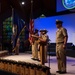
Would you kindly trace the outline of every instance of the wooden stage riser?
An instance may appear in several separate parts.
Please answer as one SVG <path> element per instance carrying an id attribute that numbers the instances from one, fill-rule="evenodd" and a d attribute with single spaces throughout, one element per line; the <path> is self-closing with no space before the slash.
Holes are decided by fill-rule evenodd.
<path id="1" fill-rule="evenodd" d="M 8 55 L 8 51 L 6 50 L 2 50 L 4 51 L 0 51 L 0 57 L 7 56 Z"/>
<path id="2" fill-rule="evenodd" d="M 1 61 L 0 59 L 0 70 L 1 70 L 14 73 L 20 75 L 49 75 L 50 73 L 50 69 L 48 67 L 40 65 L 41 66 L 37 65 L 37 68 L 36 66 L 32 66 L 34 64 L 30 64 L 31 66 L 18 64 L 18 62 L 15 64 L 7 62 Z"/>

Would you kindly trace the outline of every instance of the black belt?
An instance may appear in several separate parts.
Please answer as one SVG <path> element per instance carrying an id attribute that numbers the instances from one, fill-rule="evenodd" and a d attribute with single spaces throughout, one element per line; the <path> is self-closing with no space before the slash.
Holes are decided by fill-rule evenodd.
<path id="1" fill-rule="evenodd" d="M 65 42 L 59 42 L 55 44 L 61 44 Z"/>

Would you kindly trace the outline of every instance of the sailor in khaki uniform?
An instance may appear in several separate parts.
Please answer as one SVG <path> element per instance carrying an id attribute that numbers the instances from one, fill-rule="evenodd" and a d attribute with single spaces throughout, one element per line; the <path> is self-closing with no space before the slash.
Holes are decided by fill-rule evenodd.
<path id="1" fill-rule="evenodd" d="M 40 30 L 41 34 L 40 39 L 39 37 L 40 43 L 40 57 L 41 63 L 43 66 L 46 61 L 47 63 L 47 47 L 49 38 L 47 34 L 45 34 L 49 31 L 45 30 Z"/>
<path id="2" fill-rule="evenodd" d="M 15 55 L 19 55 L 19 51 L 20 43 L 20 38 L 18 38 L 16 44 Z"/>
<path id="3" fill-rule="evenodd" d="M 62 74 L 66 73 L 66 51 L 65 50 L 68 37 L 67 30 L 66 29 L 62 27 L 62 24 L 63 22 L 59 20 L 56 20 L 56 26 L 58 29 L 56 32 L 56 53 L 58 65 L 58 71 L 55 72 Z"/>
<path id="4" fill-rule="evenodd" d="M 17 25 L 15 23 L 12 28 L 12 43 L 13 49 L 16 45 L 16 42 L 17 38 L 16 40 L 17 32 Z"/>
<path id="5" fill-rule="evenodd" d="M 39 36 L 38 31 L 36 28 L 35 31 L 33 35 L 32 34 L 33 39 L 32 50 L 32 56 L 33 58 L 31 59 L 36 60 L 38 61 L 38 44 L 39 44 L 38 40 Z"/>

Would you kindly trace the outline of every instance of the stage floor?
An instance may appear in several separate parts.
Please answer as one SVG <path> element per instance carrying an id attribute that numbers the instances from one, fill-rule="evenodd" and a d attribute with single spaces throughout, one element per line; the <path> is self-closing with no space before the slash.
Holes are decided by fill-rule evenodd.
<path id="1" fill-rule="evenodd" d="M 40 62 L 32 60 L 31 57 L 32 59 L 32 55 L 28 53 L 24 54 L 26 53 L 21 53 L 18 55 L 14 55 L 2 57 L 0 58 L 13 60 L 19 61 L 23 61 L 37 64 L 40 64 Z M 58 75 L 62 75 L 64 74 L 60 74 L 56 73 L 57 69 L 57 63 L 56 56 L 50 56 L 50 60 L 49 59 L 49 55 L 47 59 L 48 61 L 48 63 L 45 63 L 45 65 L 49 67 L 49 61 L 50 61 L 50 69 L 51 67 L 50 72 L 53 74 Z M 67 73 L 63 75 L 75 75 L 75 58 L 67 57 Z"/>

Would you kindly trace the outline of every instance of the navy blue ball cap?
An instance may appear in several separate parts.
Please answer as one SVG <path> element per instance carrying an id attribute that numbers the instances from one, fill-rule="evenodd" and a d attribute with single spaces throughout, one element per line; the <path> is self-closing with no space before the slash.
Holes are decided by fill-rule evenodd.
<path id="1" fill-rule="evenodd" d="M 56 24 L 62 24 L 64 22 L 60 20 L 56 20 Z"/>
<path id="2" fill-rule="evenodd" d="M 40 32 L 47 32 L 45 33 L 49 32 L 45 29 L 41 29 L 43 30 L 40 30 Z"/>
<path id="3" fill-rule="evenodd" d="M 35 29 L 35 31 L 40 31 L 37 29 Z"/>

